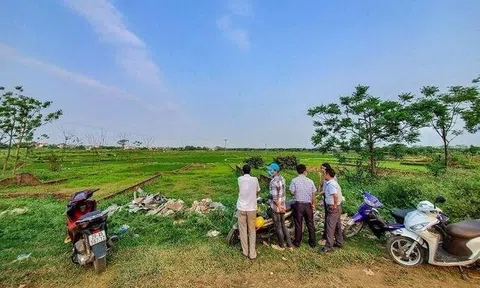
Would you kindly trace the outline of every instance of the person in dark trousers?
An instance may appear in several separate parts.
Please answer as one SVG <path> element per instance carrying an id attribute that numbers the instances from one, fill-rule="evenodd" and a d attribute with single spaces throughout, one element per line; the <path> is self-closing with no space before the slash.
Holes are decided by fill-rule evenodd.
<path id="1" fill-rule="evenodd" d="M 328 169 L 332 169 L 331 165 L 328 163 L 322 163 L 320 169 L 321 169 L 320 186 L 318 190 L 320 191 L 320 195 L 323 197 L 324 215 L 324 226 L 326 225 L 327 205 L 325 199 L 325 193 L 324 188 L 325 190 L 327 180 L 325 178 L 326 170 Z M 322 240 L 326 240 L 327 239 L 325 226 L 324 227 L 324 230 L 322 236 Z M 334 180 L 338 182 L 337 177 L 335 176 Z"/>
<path id="2" fill-rule="evenodd" d="M 325 246 L 321 249 L 320 253 L 326 253 L 330 251 L 334 247 L 339 248 L 343 248 L 343 235 L 341 219 L 342 208 L 341 206 L 343 197 L 341 189 L 339 185 L 335 179 L 335 171 L 332 169 L 326 169 L 325 173 L 326 185 L 324 188 L 325 194 L 325 199 L 327 206 L 326 222 L 325 224 L 327 237 Z"/>
<path id="3" fill-rule="evenodd" d="M 295 219 L 295 238 L 293 243 L 296 247 L 300 246 L 302 240 L 303 220 L 305 219 L 309 235 L 309 240 L 308 240 L 310 247 L 315 248 L 316 244 L 315 235 L 315 230 L 313 217 L 315 204 L 315 193 L 317 190 L 313 181 L 307 177 L 307 169 L 305 165 L 299 164 L 297 167 L 298 176 L 291 181 L 290 190 L 295 199 L 295 211 L 294 215 Z"/>
<path id="4" fill-rule="evenodd" d="M 284 177 L 280 175 L 280 169 L 279 165 L 275 163 L 271 163 L 267 168 L 271 176 L 274 176 L 270 182 L 269 187 L 270 193 L 272 197 L 271 202 L 271 207 L 273 214 L 273 219 L 279 242 L 279 246 L 282 248 L 285 248 L 285 243 L 290 250 L 293 246 L 290 234 L 288 230 L 285 225 L 286 199 L 286 192 L 285 194 L 286 186 Z"/>

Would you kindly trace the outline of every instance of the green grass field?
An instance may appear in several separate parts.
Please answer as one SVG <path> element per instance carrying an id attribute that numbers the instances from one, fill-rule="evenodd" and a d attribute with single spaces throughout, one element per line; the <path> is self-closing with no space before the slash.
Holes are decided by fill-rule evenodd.
<path id="1" fill-rule="evenodd" d="M 290 152 L 184 151 L 180 152 L 144 151 L 105 151 L 98 157 L 87 151 L 66 151 L 61 172 L 51 172 L 41 158 L 51 152 L 38 150 L 26 162 L 20 172 L 31 172 L 44 181 L 69 178 L 66 182 L 53 185 L 0 187 L 0 211 L 27 207 L 27 214 L 0 216 L 0 287 L 17 287 L 22 284 L 31 287 L 253 287 L 284 284 L 305 287 L 325 286 L 334 287 L 408 287 L 412 286 L 461 287 L 472 287 L 480 283 L 478 278 L 463 282 L 454 268 L 444 269 L 425 265 L 417 269 L 406 269 L 392 263 L 384 251 L 383 242 L 368 237 L 368 232 L 346 242 L 346 247 L 329 255 L 320 255 L 306 245 L 292 252 L 279 252 L 259 243 L 259 257 L 254 263 L 242 257 L 238 247 L 228 247 L 223 240 L 230 228 L 237 195 L 237 176 L 230 166 L 241 164 L 246 157 L 258 155 L 269 161 L 275 156 L 293 154 L 310 167 L 318 166 L 324 162 L 336 163 L 334 156 L 308 152 Z M 120 235 L 121 239 L 109 255 L 107 271 L 97 276 L 91 268 L 74 266 L 69 260 L 70 246 L 62 242 L 66 235 L 65 214 L 66 202 L 49 197 L 43 198 L 1 198 L 16 193 L 69 193 L 87 188 L 101 188 L 96 197 L 120 190 L 159 172 L 164 176 L 143 188 L 148 192 L 162 193 L 168 197 L 182 199 L 189 206 L 193 201 L 208 197 L 225 204 L 227 208 L 224 213 L 217 212 L 204 216 L 181 213 L 174 218 L 152 217 L 120 211 L 111 217 L 108 224 L 110 231 L 117 231 L 124 223 L 131 227 L 127 233 Z M 457 169 L 439 177 L 430 176 L 422 166 L 401 165 L 399 161 L 386 161 L 381 165 L 395 171 L 370 183 L 348 183 L 340 177 L 347 203 L 346 207 L 349 212 L 353 211 L 361 201 L 358 190 L 362 188 L 368 189 L 390 205 L 395 205 L 400 198 L 414 201 L 419 197 L 432 197 L 439 193 L 446 195 L 448 200 L 443 210 L 457 218 L 466 217 L 480 218 L 477 214 L 480 196 L 480 174 L 478 169 L 470 170 Z M 98 203 L 102 209 L 112 204 L 124 205 L 131 201 L 133 193 L 126 193 Z M 215 229 L 222 233 L 218 238 L 206 238 L 206 232 Z M 32 253 L 28 260 L 14 261 L 22 253 Z M 284 175 L 289 182 L 295 175 L 295 171 L 285 171 Z M 318 174 L 313 172 L 308 175 L 318 183 Z M 252 171 L 254 175 L 266 174 L 264 169 Z M 374 271 L 374 276 L 366 276 L 365 269 Z M 177 170 L 189 164 L 196 164 L 185 170 Z M 480 277 L 479 272 L 471 272 L 472 277 Z M 267 193 L 264 186 L 263 195 Z"/>

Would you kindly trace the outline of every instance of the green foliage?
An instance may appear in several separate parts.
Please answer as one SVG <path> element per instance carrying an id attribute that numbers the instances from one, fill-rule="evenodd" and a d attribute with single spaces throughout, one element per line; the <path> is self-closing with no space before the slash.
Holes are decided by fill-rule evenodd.
<path id="1" fill-rule="evenodd" d="M 360 184 L 365 183 L 372 180 L 372 175 L 368 171 L 368 165 L 366 165 L 364 159 L 360 157 L 356 158 L 349 158 L 344 154 L 336 152 L 334 154 L 337 159 L 338 163 L 341 166 L 338 170 L 339 177 L 344 178 L 347 182 L 352 183 Z"/>
<path id="2" fill-rule="evenodd" d="M 395 159 L 402 159 L 407 153 L 407 146 L 404 144 L 398 143 L 394 143 L 396 144 L 392 144 L 387 147 L 387 152 Z"/>
<path id="3" fill-rule="evenodd" d="M 265 163 L 264 162 L 263 158 L 259 156 L 254 156 L 249 158 L 248 158 L 244 160 L 244 164 L 245 163 L 256 169 L 260 169 L 259 168 L 264 166 Z"/>
<path id="4" fill-rule="evenodd" d="M 401 94 L 398 101 L 384 100 L 368 94 L 369 87 L 358 85 L 351 96 L 340 97 L 340 104 L 333 103 L 314 107 L 308 110 L 308 115 L 320 119 L 314 121 L 315 133 L 312 138 L 312 143 L 324 151 L 331 150 L 335 148 L 345 151 L 353 150 L 367 154 L 370 164 L 369 168 L 372 175 L 376 174 L 376 164 L 378 155 L 375 150 L 379 143 L 402 142 L 412 143 L 418 141 L 419 135 L 418 129 L 423 125 L 422 119 L 416 116 L 418 112 L 416 106 L 411 105 L 413 97 L 411 94 Z"/>
<path id="5" fill-rule="evenodd" d="M 60 171 L 62 164 L 62 158 L 57 155 L 53 153 L 47 157 L 46 158 L 46 162 L 47 160 L 49 170 L 53 172 L 57 172 Z"/>
<path id="6" fill-rule="evenodd" d="M 25 142 L 31 142 L 36 130 L 43 125 L 58 119 L 64 113 L 60 110 L 43 115 L 44 111 L 50 107 L 52 103 L 51 101 L 41 101 L 23 94 L 23 86 L 16 86 L 14 92 L 7 92 L 2 96 L 0 104 L 0 134 L 7 135 L 8 141 L 8 152 L 4 164 L 5 169 L 10 156 L 10 152 L 15 141 L 16 149 L 14 169 L 14 174 L 17 167 L 20 149 Z"/>
<path id="7" fill-rule="evenodd" d="M 473 133 L 477 131 L 480 127 L 480 97 L 480 93 L 478 87 L 474 86 L 469 87 L 457 86 L 449 87 L 447 92 L 441 93 L 438 87 L 432 86 L 426 86 L 421 89 L 423 97 L 415 104 L 421 112 L 420 115 L 439 136 L 442 140 L 444 148 L 444 166 L 448 166 L 449 146 L 452 140 L 461 135 L 466 131 Z M 466 123 L 460 129 L 456 124 L 459 117 Z"/>
<path id="8" fill-rule="evenodd" d="M 297 165 L 299 164 L 298 161 L 297 157 L 293 155 L 289 155 L 291 156 L 279 156 L 273 159 L 273 162 L 277 163 L 283 171 L 284 170 L 295 170 Z"/>
<path id="9" fill-rule="evenodd" d="M 117 144 L 121 146 L 122 148 L 123 150 L 127 144 L 128 144 L 129 140 L 125 139 L 121 139 L 117 141 Z"/>
<path id="10" fill-rule="evenodd" d="M 446 172 L 446 168 L 442 159 L 440 155 L 435 155 L 432 157 L 432 161 L 426 165 L 427 169 L 435 176 L 438 176 Z"/>

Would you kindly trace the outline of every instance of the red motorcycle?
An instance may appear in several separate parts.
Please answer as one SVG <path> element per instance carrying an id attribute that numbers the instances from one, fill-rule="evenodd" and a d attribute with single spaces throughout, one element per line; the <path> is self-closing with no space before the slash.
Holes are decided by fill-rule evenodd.
<path id="1" fill-rule="evenodd" d="M 107 238 L 107 227 L 106 222 L 108 217 L 107 212 L 103 212 L 97 209 L 97 204 L 95 200 L 91 199 L 92 195 L 99 189 L 76 192 L 69 201 L 66 214 L 67 218 L 68 237 L 65 242 L 72 242 L 72 254 L 71 258 L 72 262 L 83 266 L 92 263 L 94 267 L 95 272 L 100 273 L 106 269 L 106 255 L 108 250 L 117 238 L 114 236 Z"/>

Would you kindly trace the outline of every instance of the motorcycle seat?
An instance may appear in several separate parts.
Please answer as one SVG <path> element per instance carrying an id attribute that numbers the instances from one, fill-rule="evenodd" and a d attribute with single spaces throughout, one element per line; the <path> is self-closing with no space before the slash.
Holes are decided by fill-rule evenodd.
<path id="1" fill-rule="evenodd" d="M 395 209 L 390 212 L 393 217 L 394 217 L 397 222 L 398 223 L 403 224 L 405 218 L 407 214 L 415 210 L 416 209 Z"/>
<path id="2" fill-rule="evenodd" d="M 470 239 L 478 237 L 480 237 L 480 220 L 466 220 L 464 221 L 448 225 L 446 229 L 447 234 L 452 235 L 450 236 L 466 239 Z"/>
<path id="3" fill-rule="evenodd" d="M 78 222 L 82 222 L 82 220 L 93 217 L 94 216 L 96 216 L 102 214 L 102 211 L 100 210 L 95 210 L 97 211 L 92 211 L 85 214 L 80 217 L 77 221 Z"/>
<path id="4" fill-rule="evenodd" d="M 391 215 L 395 217 L 401 218 L 405 218 L 407 214 L 415 210 L 416 209 L 395 209 L 391 211 Z"/>

